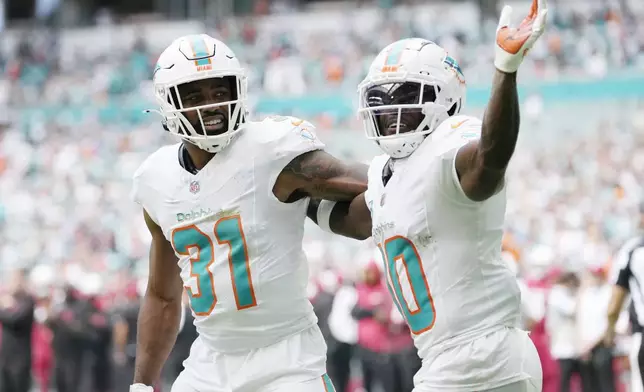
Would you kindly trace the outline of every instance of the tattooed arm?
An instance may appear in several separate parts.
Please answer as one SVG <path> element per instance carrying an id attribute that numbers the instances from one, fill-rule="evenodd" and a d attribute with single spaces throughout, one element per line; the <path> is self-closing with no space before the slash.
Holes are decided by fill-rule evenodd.
<path id="1" fill-rule="evenodd" d="M 300 155 L 291 161 L 282 171 L 277 180 L 273 189 L 275 195 L 281 202 L 291 202 L 307 196 L 336 201 L 350 201 L 367 190 L 367 166 L 360 164 L 347 164 L 337 159 L 323 150 L 314 150 Z"/>
<path id="2" fill-rule="evenodd" d="M 283 169 L 274 186 L 273 191 L 276 197 L 281 201 L 287 203 L 307 197 L 312 198 L 308 211 L 308 216 L 317 224 L 317 211 L 322 199 L 338 202 L 332 209 L 329 224 L 330 228 L 334 233 L 358 239 L 368 238 L 371 234 L 371 218 L 365 202 L 363 193 L 367 190 L 367 166 L 362 164 L 346 164 L 320 149 L 299 155 Z"/>

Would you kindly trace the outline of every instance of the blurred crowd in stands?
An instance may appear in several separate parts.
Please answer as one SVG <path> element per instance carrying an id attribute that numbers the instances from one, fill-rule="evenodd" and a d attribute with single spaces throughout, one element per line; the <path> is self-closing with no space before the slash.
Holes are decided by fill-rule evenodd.
<path id="1" fill-rule="evenodd" d="M 0 270 L 2 274 L 0 322 L 4 328 L 14 328 L 8 315 L 23 305 L 31 307 L 34 316 L 19 328 L 35 323 L 33 355 L 35 385 L 57 384 L 58 392 L 125 390 L 109 380 L 130 379 L 139 287 L 145 279 L 149 238 L 139 209 L 129 198 L 131 175 L 145 156 L 170 139 L 162 130 L 157 118 L 144 115 L 141 110 L 152 107 L 150 75 L 160 49 L 169 43 L 140 38 L 131 45 L 110 45 L 110 50 L 99 53 L 88 47 L 62 48 L 58 30 L 26 31 L 11 45 L 0 46 Z M 569 360 L 585 363 L 585 345 L 603 331 L 585 329 L 603 318 L 609 291 L 606 281 L 616 249 L 638 229 L 644 177 L 644 98 L 597 97 L 598 104 L 566 102 L 565 119 L 581 119 L 606 98 L 618 102 L 618 122 L 610 115 L 583 132 L 547 127 L 535 120 L 549 115 L 547 104 L 524 102 L 529 133 L 552 135 L 544 141 L 522 144 L 515 156 L 508 179 L 509 198 L 505 256 L 522 283 L 526 328 L 532 330 L 544 364 L 545 391 L 558 392 L 560 379 L 569 377 Z M 440 42 L 459 62 L 471 86 L 489 85 L 492 68 L 491 27 L 472 14 L 455 15 L 449 7 L 421 12 L 414 7 L 327 14 L 305 32 L 297 27 L 306 16 L 281 15 L 272 24 L 261 18 L 233 19 L 206 31 L 230 44 L 248 68 L 253 102 L 280 98 L 351 96 L 374 54 L 386 44 L 402 37 L 419 36 Z M 305 245 L 312 261 L 311 296 L 329 347 L 329 371 L 339 391 L 354 391 L 375 379 L 385 391 L 410 391 L 411 374 L 419 366 L 409 335 L 381 282 L 378 261 L 369 242 L 360 244 L 330 238 L 310 227 Z M 554 8 L 551 26 L 522 69 L 521 82 L 539 83 L 578 80 L 582 83 L 616 74 L 644 75 L 644 27 L 642 10 L 626 12 L 599 4 L 586 7 Z M 331 143 L 350 133 L 357 135 L 339 154 L 369 160 L 357 145 L 367 145 L 355 116 L 319 111 L 308 118 L 319 127 L 322 139 Z M 160 387 L 174 379 L 195 332 L 186 314 L 182 336 Z M 610 370 L 616 386 L 627 373 L 619 358 L 595 369 L 575 367 L 582 376 L 595 371 L 603 381 Z M 68 389 L 93 372 L 73 373 L 79 363 L 113 369 L 96 371 L 95 388 Z M 626 311 L 621 336 L 613 355 L 619 357 L 628 343 L 629 325 Z M 360 350 L 379 353 L 381 361 L 361 361 Z M 360 323 L 380 324 L 369 337 L 361 335 Z M 81 342 L 79 353 L 66 353 L 69 341 Z M 363 304 L 361 297 L 377 292 L 377 303 Z M 41 325 L 47 313 L 58 315 L 55 324 Z M 0 360 L 14 351 L 3 341 Z M 566 325 L 572 329 L 568 336 L 552 335 Z M 10 295 L 27 291 L 31 301 Z M 554 285 L 567 287 L 563 293 L 549 290 Z M 6 272 L 27 269 L 28 276 Z M 609 390 L 586 387 L 583 392 Z M 572 336 L 580 341 L 567 346 Z M 574 305 L 562 310 L 561 303 Z"/>

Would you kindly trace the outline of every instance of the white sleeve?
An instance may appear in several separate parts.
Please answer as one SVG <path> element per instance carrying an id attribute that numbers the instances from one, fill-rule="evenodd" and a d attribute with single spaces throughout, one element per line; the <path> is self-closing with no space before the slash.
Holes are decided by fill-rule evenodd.
<path id="1" fill-rule="evenodd" d="M 146 160 L 136 171 L 133 176 L 132 187 L 130 194 L 130 198 L 135 202 L 143 207 L 152 220 L 158 225 L 158 220 L 151 201 L 156 192 L 148 185 L 146 181 L 148 164 Z"/>
<path id="2" fill-rule="evenodd" d="M 438 151 L 441 161 L 440 175 L 442 191 L 449 197 L 459 203 L 464 204 L 475 204 L 478 202 L 473 201 L 467 197 L 461 186 L 456 167 L 456 157 L 459 150 L 470 142 L 479 140 L 481 136 L 481 128 L 482 124 L 480 120 L 476 118 L 467 116 L 457 116 L 442 123 L 437 131 L 447 132 L 451 132 L 442 143 Z M 504 189 L 500 187 L 497 193 Z"/>
<path id="3" fill-rule="evenodd" d="M 133 176 L 132 181 L 132 187 L 130 193 L 130 199 L 143 207 L 143 200 L 141 187 L 142 187 L 141 171 L 140 167 Z"/>
<path id="4" fill-rule="evenodd" d="M 464 204 L 471 204 L 476 203 L 469 199 L 462 188 L 460 182 L 456 168 L 455 163 L 456 156 L 463 144 L 441 155 L 440 170 L 440 177 L 441 181 L 440 186 L 442 192 L 455 201 Z"/>
<path id="5" fill-rule="evenodd" d="M 290 117 L 283 117 L 280 121 L 270 120 L 266 120 L 267 126 L 271 127 L 270 131 L 269 139 L 265 146 L 268 150 L 268 157 L 270 164 L 269 182 L 271 185 L 271 189 L 283 169 L 295 158 L 305 153 L 317 150 L 323 150 L 325 146 L 316 135 L 315 127 L 309 122 Z"/>
<path id="6" fill-rule="evenodd" d="M 386 155 L 380 155 L 373 158 L 369 166 L 368 173 L 368 188 L 365 194 L 365 201 L 369 210 L 372 211 L 373 207 L 374 200 L 378 198 L 378 190 L 382 187 L 379 183 L 382 179 L 382 173 L 384 166 L 390 158 Z"/>

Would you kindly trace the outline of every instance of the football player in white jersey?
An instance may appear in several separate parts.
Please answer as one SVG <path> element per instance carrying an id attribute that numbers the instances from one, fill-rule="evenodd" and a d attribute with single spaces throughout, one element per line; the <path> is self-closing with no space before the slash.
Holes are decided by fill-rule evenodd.
<path id="1" fill-rule="evenodd" d="M 454 391 L 465 392 L 482 391 L 541 392 L 542 376 L 538 354 L 526 332 L 520 329 L 520 295 L 515 276 L 500 255 L 506 201 L 504 175 L 515 147 L 519 129 L 519 107 L 516 84 L 516 73 L 525 55 L 544 30 L 546 13 L 546 0 L 534 0 L 530 13 L 518 28 L 509 27 L 510 7 L 503 8 L 496 39 L 495 72 L 490 100 L 483 120 L 459 114 L 465 101 L 465 79 L 456 61 L 440 46 L 424 39 L 405 39 L 389 45 L 375 58 L 365 79 L 359 86 L 359 110 L 368 138 L 376 141 L 386 155 L 375 157 L 369 169 L 366 202 L 373 221 L 373 237 L 384 258 L 390 292 L 411 330 L 423 364 L 414 380 L 416 392 Z"/>
<path id="2" fill-rule="evenodd" d="M 183 139 L 180 143 L 162 147 L 147 158 L 133 176 L 133 198 L 144 208 L 144 218 L 152 237 L 148 285 L 139 318 L 134 384 L 129 389 L 134 392 L 150 392 L 175 341 L 180 321 L 182 289 L 187 289 L 199 336 L 193 345 L 184 370 L 173 385 L 172 392 L 326 392 L 335 390 L 326 374 L 326 347 L 306 292 L 308 269 L 301 245 L 309 198 L 314 197 L 328 201 L 314 204 L 313 217 L 323 227 L 348 236 L 367 238 L 370 233 L 370 222 L 343 230 L 342 221 L 335 218 L 334 206 L 349 205 L 354 198 L 364 205 L 363 193 L 366 189 L 366 167 L 345 165 L 325 152 L 310 123 L 292 117 L 272 117 L 260 122 L 247 122 L 247 88 L 246 77 L 235 54 L 222 42 L 203 34 L 182 37 L 174 41 L 160 56 L 152 78 L 165 130 Z M 344 202 L 330 206 L 330 201 Z"/>

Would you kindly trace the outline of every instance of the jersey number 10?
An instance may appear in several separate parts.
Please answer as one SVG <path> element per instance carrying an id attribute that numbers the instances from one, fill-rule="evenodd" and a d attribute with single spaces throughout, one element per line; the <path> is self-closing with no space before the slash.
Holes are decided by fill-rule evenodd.
<path id="1" fill-rule="evenodd" d="M 429 286 L 421 260 L 415 245 L 408 239 L 401 236 L 395 236 L 388 239 L 382 244 L 377 245 L 383 256 L 388 276 L 388 287 L 396 305 L 414 334 L 419 334 L 429 330 L 434 326 L 435 318 L 435 310 Z M 409 288 L 403 291 L 403 284 Z M 411 293 L 405 296 L 405 291 Z"/>
<path id="2" fill-rule="evenodd" d="M 188 288 L 191 307 L 195 314 L 199 316 L 207 316 L 212 312 L 217 302 L 211 265 L 215 262 L 213 239 L 194 225 L 175 229 L 172 234 L 172 245 L 177 253 L 184 256 L 190 256 L 190 275 L 196 278 L 197 284 L 196 292 Z M 250 268 L 248 251 L 240 217 L 236 215 L 219 219 L 214 226 L 214 238 L 219 245 L 229 245 L 228 261 L 237 310 L 250 308 L 257 305 Z M 191 249 L 195 249 L 191 254 Z"/>

